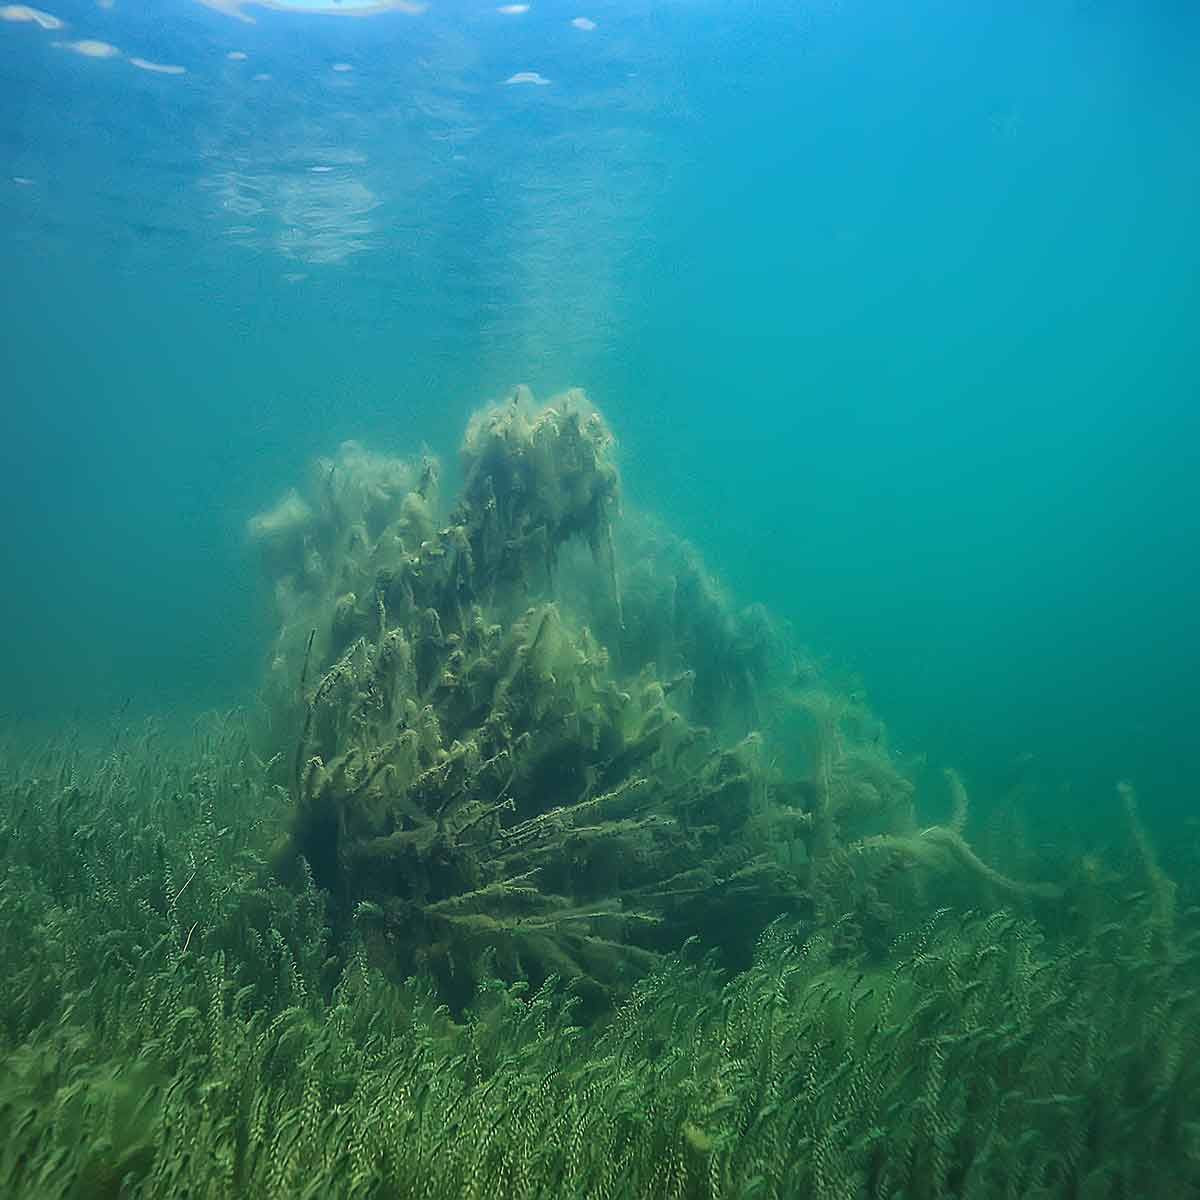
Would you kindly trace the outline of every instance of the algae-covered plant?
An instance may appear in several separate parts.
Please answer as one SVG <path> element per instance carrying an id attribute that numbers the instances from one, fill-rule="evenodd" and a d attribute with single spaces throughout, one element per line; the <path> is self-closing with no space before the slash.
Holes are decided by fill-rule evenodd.
<path id="1" fill-rule="evenodd" d="M 956 866 L 1010 896 L 1050 893 L 1013 883 L 979 861 L 955 827 L 916 830 L 911 784 L 887 754 L 875 721 L 870 745 L 854 736 L 866 716 L 808 683 L 799 687 L 794 656 L 764 613 L 733 613 L 693 554 L 652 552 L 647 528 L 623 529 L 612 435 L 597 410 L 576 390 L 539 408 L 522 388 L 509 401 L 477 412 L 463 438 L 461 495 L 444 522 L 436 519 L 437 464 L 378 458 L 351 443 L 315 468 L 306 494 L 292 493 L 249 525 L 274 587 L 282 622 L 270 680 L 270 750 L 294 796 L 295 816 L 281 859 L 305 860 L 343 922 L 357 914 L 379 958 L 400 977 L 427 970 L 457 1007 L 469 999 L 484 969 L 535 985 L 558 975 L 603 1008 L 690 936 L 722 949 L 728 962 L 745 965 L 762 926 L 781 912 L 808 914 L 842 905 L 854 855 L 879 906 L 879 870 L 900 859 L 925 867 Z M 587 548 L 590 563 L 564 563 L 576 543 Z M 965 792 L 951 775 L 956 806 L 965 821 Z M 624 583 L 622 542 L 638 567 Z"/>
<path id="2" fill-rule="evenodd" d="M 0 1190 L 15 1197 L 563 1198 L 829 1200 L 985 1200 L 1020 1197 L 1171 1200 L 1200 1193 L 1200 846 L 1179 845 L 1160 862 L 1130 784 L 1120 784 L 1124 837 L 1070 865 L 977 852 L 964 780 L 895 757 L 881 725 L 848 690 L 832 686 L 762 609 L 736 609 L 691 548 L 623 501 L 609 429 L 580 392 L 538 408 L 525 390 L 473 418 L 463 441 L 460 497 L 441 510 L 437 462 L 388 459 L 347 443 L 274 508 L 249 522 L 280 622 L 261 707 L 204 719 L 183 738 L 152 722 L 38 738 L 15 728 L 0 743 Z"/>

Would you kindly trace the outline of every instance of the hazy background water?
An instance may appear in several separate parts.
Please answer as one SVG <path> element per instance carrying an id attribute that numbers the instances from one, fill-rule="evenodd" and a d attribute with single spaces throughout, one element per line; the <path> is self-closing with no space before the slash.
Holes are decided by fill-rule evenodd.
<path id="1" fill-rule="evenodd" d="M 1157 805 L 1194 805 L 1200 546 L 1200 337 L 1200 7 L 1187 2 L 765 0 L 761 3 L 536 3 L 519 14 L 458 2 L 356 20 L 246 8 L 249 24 L 190 0 L 53 0 L 54 30 L 0 5 L 0 320 L 2 327 L 0 713 L 59 721 L 117 710 L 182 712 L 246 698 L 261 671 L 267 626 L 243 522 L 346 436 L 386 450 L 453 452 L 469 410 L 525 380 L 543 397 L 565 385 L 586 386 L 618 432 L 628 492 L 694 540 L 740 598 L 765 600 L 817 651 L 859 674 L 902 745 L 994 781 L 1028 753 L 1087 802 L 1128 774 Z"/>

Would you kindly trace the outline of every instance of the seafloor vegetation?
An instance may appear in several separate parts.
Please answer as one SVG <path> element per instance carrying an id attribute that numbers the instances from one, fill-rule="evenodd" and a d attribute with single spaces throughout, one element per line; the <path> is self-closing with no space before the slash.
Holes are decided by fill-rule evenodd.
<path id="1" fill-rule="evenodd" d="M 974 822 L 963 780 L 891 754 L 882 724 L 798 650 L 766 612 L 732 607 L 692 549 L 623 505 L 607 426 L 578 392 L 540 409 L 525 392 L 473 418 L 463 444 L 459 501 L 440 511 L 437 462 L 384 459 L 349 443 L 249 528 L 272 587 L 279 630 L 260 704 L 174 735 L 159 723 L 38 737 L 14 727 L 0 758 L 0 1186 L 8 1196 L 733 1197 L 1179 1197 L 1200 1192 L 1200 922 L 1192 893 L 1198 854 L 1181 842 L 1167 871 L 1141 825 L 1132 787 L 1119 785 L 1125 826 L 1084 854 L 1026 847 L 1015 800 L 992 823 Z"/>

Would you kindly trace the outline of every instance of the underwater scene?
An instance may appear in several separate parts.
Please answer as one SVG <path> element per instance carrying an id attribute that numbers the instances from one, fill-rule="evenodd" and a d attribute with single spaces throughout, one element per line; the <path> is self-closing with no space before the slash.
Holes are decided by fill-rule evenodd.
<path id="1" fill-rule="evenodd" d="M 529 0 L 45 0 L 0 6 L 0 514 L 0 1193 L 5 1197 L 714 1200 L 1183 1200 L 1200 1194 L 1200 6 L 1169 0 Z"/>

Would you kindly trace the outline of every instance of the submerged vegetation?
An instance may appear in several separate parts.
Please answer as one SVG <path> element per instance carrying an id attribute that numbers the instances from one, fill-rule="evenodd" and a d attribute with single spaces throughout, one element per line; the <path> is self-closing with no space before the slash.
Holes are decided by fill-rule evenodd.
<path id="1" fill-rule="evenodd" d="M 462 448 L 462 493 L 444 525 L 434 520 L 438 464 L 379 458 L 350 443 L 314 470 L 309 486 L 250 522 L 275 594 L 281 626 L 270 676 L 264 750 L 296 804 L 278 865 L 304 861 L 331 899 L 338 928 L 357 917 L 378 960 L 399 979 L 425 971 L 457 1011 L 487 973 L 537 986 L 554 975 L 569 983 L 590 1012 L 606 1009 L 691 936 L 719 950 L 728 965 L 748 965 L 760 929 L 782 912 L 828 920 L 859 910 L 858 937 L 894 938 L 897 920 L 927 876 L 973 876 L 977 893 L 1053 899 L 1058 889 L 1012 881 L 982 862 L 963 840 L 968 800 L 957 775 L 947 777 L 951 823 L 919 830 L 912 781 L 888 752 L 881 723 L 828 689 L 762 610 L 734 611 L 689 548 L 619 511 L 619 483 L 608 427 L 581 392 L 570 392 L 540 409 L 525 389 L 471 419 Z"/>
<path id="2" fill-rule="evenodd" d="M 152 725 L 33 742 L 11 734 L 0 759 L 0 1186 L 8 1196 L 521 1197 L 1180 1197 L 1200 1190 L 1200 922 L 1189 887 L 1198 864 L 1180 848 L 1167 875 L 1123 783 L 1124 838 L 1070 865 L 976 849 L 964 781 L 896 758 L 876 717 L 830 684 L 765 612 L 731 606 L 691 548 L 622 505 L 609 430 L 579 392 L 540 408 L 522 391 L 468 426 L 458 504 L 439 515 L 437 463 L 380 458 L 351 443 L 249 528 L 273 586 L 279 629 L 260 711 L 209 718 L 183 739 Z"/>

